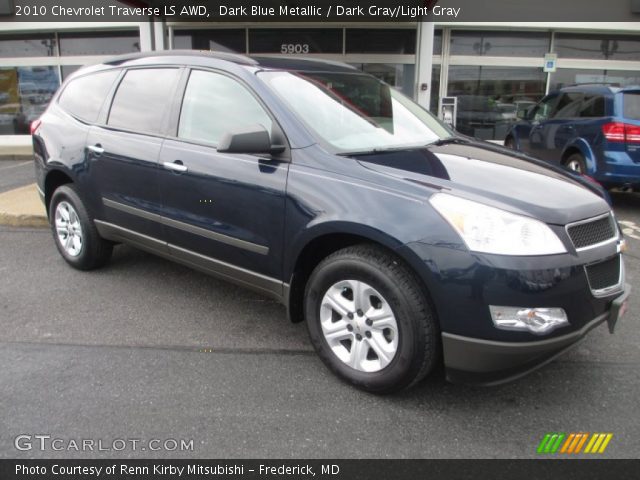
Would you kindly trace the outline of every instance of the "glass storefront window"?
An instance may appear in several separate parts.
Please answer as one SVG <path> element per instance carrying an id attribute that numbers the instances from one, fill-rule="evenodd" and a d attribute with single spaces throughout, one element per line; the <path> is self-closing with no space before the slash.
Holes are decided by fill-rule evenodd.
<path id="1" fill-rule="evenodd" d="M 59 85 L 57 67 L 47 66 L 35 66 L 30 67 L 0 68 L 0 134 L 28 134 L 30 123 L 42 114 Z"/>
<path id="2" fill-rule="evenodd" d="M 550 43 L 550 33 L 522 32 L 517 33 L 509 32 L 465 31 L 453 30 L 451 34 L 451 55 L 522 57 L 542 57 L 549 51 Z"/>
<path id="3" fill-rule="evenodd" d="M 430 110 L 434 115 L 438 115 L 440 85 L 441 65 L 434 65 L 432 69 L 432 77 L 430 87 Z"/>
<path id="4" fill-rule="evenodd" d="M 434 43 L 433 54 L 436 55 L 441 55 L 442 53 L 442 30 L 435 30 L 434 35 Z"/>
<path id="5" fill-rule="evenodd" d="M 354 64 L 355 67 L 374 76 L 400 91 L 409 97 L 413 97 L 414 91 L 415 65 L 409 64 L 372 64 Z"/>
<path id="6" fill-rule="evenodd" d="M 173 49 L 187 49 L 206 50 L 235 53 L 246 53 L 246 33 L 245 29 L 196 29 L 192 30 L 176 30 L 174 34 Z"/>
<path id="7" fill-rule="evenodd" d="M 416 53 L 416 29 L 381 29 L 377 30 L 367 29 L 346 29 L 346 53 L 361 53 L 412 54 Z"/>
<path id="8" fill-rule="evenodd" d="M 249 29 L 249 53 L 298 54 L 323 53 L 342 53 L 342 29 L 317 29 L 278 28 L 280 29 Z"/>
<path id="9" fill-rule="evenodd" d="M 57 56 L 57 45 L 53 34 L 37 35 L 4 35 L 0 36 L 0 57 L 4 58 L 11 57 L 46 57 Z"/>
<path id="10" fill-rule="evenodd" d="M 451 66 L 449 70 L 448 96 L 458 97 L 457 112 L 457 130 L 466 135 L 488 140 L 503 140 L 510 125 L 517 120 L 517 113 L 532 105 L 544 96 L 545 90 L 546 76 L 540 68 L 462 66 Z"/>
<path id="11" fill-rule="evenodd" d="M 577 69 L 559 69 L 551 74 L 550 89 L 551 91 L 571 85 L 584 84 L 604 83 L 622 87 L 627 86 L 640 85 L 640 71 L 625 71 L 603 70 Z"/>
<path id="12" fill-rule="evenodd" d="M 80 65 L 65 65 L 61 67 L 62 81 L 66 80 L 67 77 L 74 72 L 78 70 L 83 67 Z"/>
<path id="13" fill-rule="evenodd" d="M 133 30 L 129 31 L 88 33 L 59 33 L 60 52 L 62 56 L 87 55 L 113 55 L 137 52 L 140 51 L 140 39 L 138 30 Z"/>
<path id="14" fill-rule="evenodd" d="M 557 33 L 555 39 L 555 50 L 560 58 L 619 60 L 629 60 L 636 61 L 640 60 L 640 37 L 636 36 L 606 35 L 587 34 Z"/>

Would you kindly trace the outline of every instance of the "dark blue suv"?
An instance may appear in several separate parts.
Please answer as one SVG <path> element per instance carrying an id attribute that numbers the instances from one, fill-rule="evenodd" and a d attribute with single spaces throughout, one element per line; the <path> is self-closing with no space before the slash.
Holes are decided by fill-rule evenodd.
<path id="1" fill-rule="evenodd" d="M 561 165 L 597 180 L 606 188 L 618 187 L 635 188 L 640 187 L 640 87 L 620 88 L 602 85 L 581 85 L 564 88 L 548 95 L 528 111 L 523 120 L 514 124 L 506 136 L 505 145 L 549 162 Z"/>
<path id="2" fill-rule="evenodd" d="M 301 59 L 257 58 L 218 53 L 172 51 L 122 57 L 73 73 L 57 93 L 41 118 L 32 125 L 37 182 L 48 213 L 55 243 L 63 259 L 77 269 L 87 270 L 106 265 L 116 244 L 123 242 L 269 295 L 286 305 L 291 320 L 307 322 L 311 342 L 324 362 L 341 377 L 370 392 L 389 392 L 415 384 L 443 360 L 449 380 L 488 383 L 513 379 L 553 359 L 601 323 L 612 328 L 624 310 L 628 291 L 621 253 L 624 243 L 609 205 L 593 185 L 558 168 L 498 146 L 458 136 L 422 108 L 386 84 L 347 65 Z"/>

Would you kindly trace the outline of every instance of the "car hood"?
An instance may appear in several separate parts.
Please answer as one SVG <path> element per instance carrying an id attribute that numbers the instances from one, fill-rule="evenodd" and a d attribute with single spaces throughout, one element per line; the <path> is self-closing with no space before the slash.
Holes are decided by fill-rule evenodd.
<path id="1" fill-rule="evenodd" d="M 562 225 L 608 212 L 610 208 L 606 201 L 591 188 L 561 171 L 534 159 L 512 153 L 506 149 L 481 142 L 466 142 L 459 144 L 448 144 L 409 150 L 365 154 L 356 156 L 361 165 L 380 174 L 423 187 L 431 191 L 443 191 L 510 211 L 534 217 L 551 224 Z"/>

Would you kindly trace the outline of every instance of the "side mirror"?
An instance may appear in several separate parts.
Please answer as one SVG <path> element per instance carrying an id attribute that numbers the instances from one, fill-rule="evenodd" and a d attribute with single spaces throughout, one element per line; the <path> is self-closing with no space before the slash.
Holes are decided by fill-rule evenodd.
<path id="1" fill-rule="evenodd" d="M 264 126 L 257 124 L 237 128 L 225 133 L 220 140 L 217 150 L 218 152 L 229 153 L 262 154 L 269 154 L 284 152 L 285 147 L 280 145 L 272 145 L 269 133 Z"/>
<path id="2" fill-rule="evenodd" d="M 524 110 L 522 119 L 529 120 L 533 119 L 537 105 L 532 105 Z"/>

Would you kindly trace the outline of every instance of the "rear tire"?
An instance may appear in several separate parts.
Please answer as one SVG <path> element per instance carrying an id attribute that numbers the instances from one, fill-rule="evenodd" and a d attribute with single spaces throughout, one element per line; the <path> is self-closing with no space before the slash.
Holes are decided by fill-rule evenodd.
<path id="1" fill-rule="evenodd" d="M 113 244 L 101 238 L 94 224 L 92 216 L 82 201 L 76 187 L 72 184 L 65 184 L 56 189 L 52 196 L 49 209 L 50 223 L 55 242 L 59 252 L 68 264 L 79 270 L 89 270 L 101 267 L 109 261 L 112 253 Z"/>
<path id="2" fill-rule="evenodd" d="M 586 163 L 584 158 L 581 154 L 577 153 L 573 153 L 564 161 L 564 166 L 569 169 L 580 174 L 586 174 Z"/>
<path id="3" fill-rule="evenodd" d="M 414 385 L 425 377 L 437 363 L 440 357 L 439 329 L 430 305 L 418 281 L 410 270 L 398 259 L 380 247 L 369 245 L 357 245 L 337 251 L 322 261 L 311 274 L 305 292 L 305 315 L 311 341 L 321 359 L 336 375 L 363 390 L 378 393 L 390 393 Z"/>

